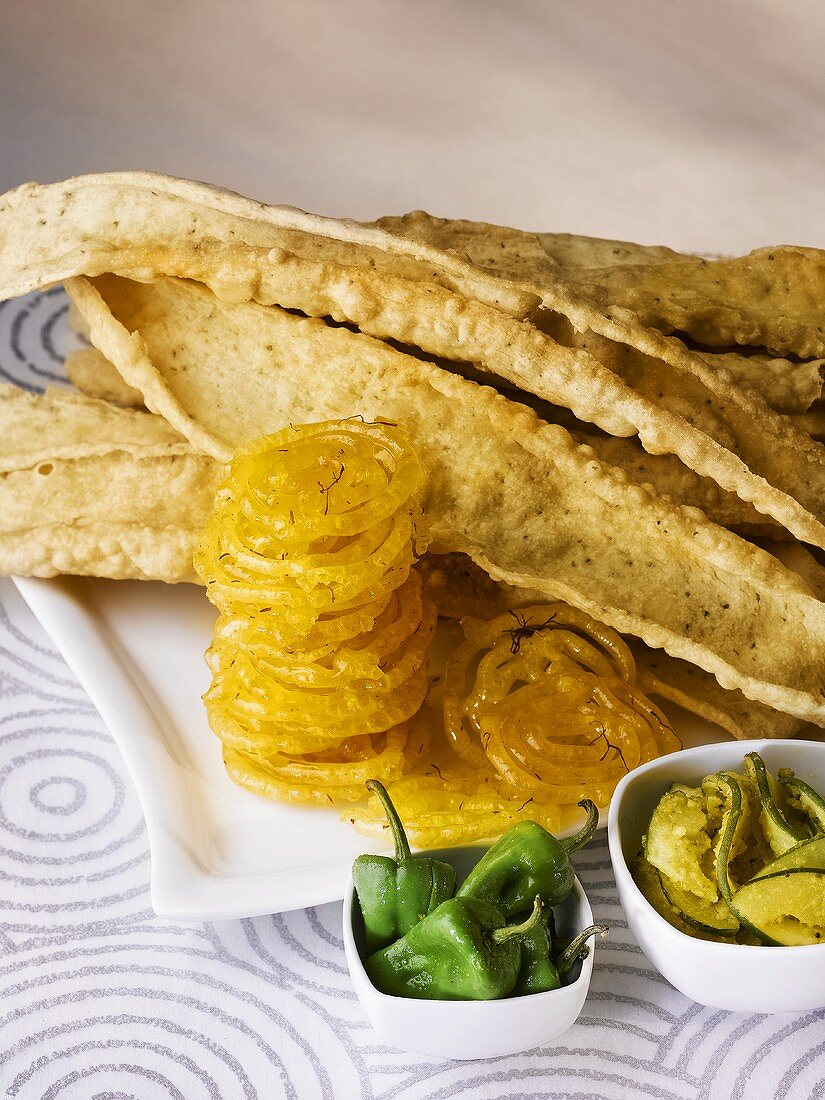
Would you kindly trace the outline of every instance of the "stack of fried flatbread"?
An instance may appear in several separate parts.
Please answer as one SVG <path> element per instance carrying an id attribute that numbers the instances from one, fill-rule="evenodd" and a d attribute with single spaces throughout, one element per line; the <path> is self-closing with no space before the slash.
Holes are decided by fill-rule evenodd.
<path id="1" fill-rule="evenodd" d="M 823 429 L 825 252 L 797 247 L 762 249 L 737 259 L 705 260 L 660 248 L 437 219 L 421 212 L 366 225 L 265 205 L 201 184 L 142 173 L 118 173 L 19 188 L 0 199 L 0 299 L 63 281 L 72 299 L 74 320 L 92 346 L 70 357 L 68 373 L 82 393 L 50 392 L 39 398 L 8 388 L 0 400 L 0 570 L 42 576 L 64 573 L 192 581 L 191 551 L 209 508 L 221 464 L 238 444 L 293 423 L 359 416 L 404 423 L 426 469 L 433 542 L 426 573 L 443 613 L 492 613 L 538 598 L 561 598 L 636 639 L 646 687 L 692 708 L 737 736 L 792 735 L 808 722 L 825 725 L 825 577 L 817 555 L 825 546 L 825 449 L 817 437 Z"/>

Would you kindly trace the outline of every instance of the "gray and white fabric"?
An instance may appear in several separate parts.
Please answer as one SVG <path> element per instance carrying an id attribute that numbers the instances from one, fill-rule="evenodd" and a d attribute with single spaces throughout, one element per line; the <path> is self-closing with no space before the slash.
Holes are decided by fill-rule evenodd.
<path id="1" fill-rule="evenodd" d="M 8 581 L 0 586 L 0 1096 L 29 1100 L 272 1100 L 279 1097 L 385 1100 L 528 1100 L 622 1100 L 634 1096 L 671 1100 L 763 1099 L 818 1100 L 825 1096 L 825 1013 L 777 1017 L 734 1015 L 699 1007 L 676 992 L 653 970 L 629 934 L 619 905 L 603 833 L 575 860 L 596 917 L 610 925 L 610 937 L 599 944 L 590 994 L 578 1024 L 554 1046 L 518 1056 L 475 1063 L 440 1063 L 387 1049 L 375 1040 L 349 984 L 342 948 L 340 906 L 334 904 L 282 915 L 226 923 L 174 924 L 155 919 L 149 899 L 150 856 L 139 804 L 115 746 L 90 702 Z M 75 340 L 65 324 L 66 299 L 59 289 L 0 306 L 0 375 L 36 391 L 61 376 L 62 357 Z"/>

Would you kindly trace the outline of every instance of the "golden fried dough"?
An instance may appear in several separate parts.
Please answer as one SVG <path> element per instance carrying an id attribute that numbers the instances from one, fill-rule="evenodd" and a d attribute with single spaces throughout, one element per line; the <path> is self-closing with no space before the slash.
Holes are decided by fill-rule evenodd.
<path id="1" fill-rule="evenodd" d="M 198 449 L 224 460 L 238 444 L 285 425 L 359 415 L 403 422 L 418 450 L 427 475 L 426 509 L 433 524 L 433 548 L 467 553 L 495 578 L 574 604 L 597 619 L 711 671 L 724 686 L 808 720 L 825 719 L 825 703 L 820 690 L 825 672 L 825 606 L 813 598 L 803 581 L 768 554 L 709 521 L 699 510 L 677 506 L 603 463 L 560 428 L 540 422 L 534 413 L 498 394 L 363 335 L 254 303 L 223 303 L 201 285 L 169 279 L 145 285 L 109 276 L 91 282 L 81 278 L 69 281 L 72 296 L 89 323 L 92 339 L 128 382 L 141 390 L 148 406 L 168 419 Z"/>

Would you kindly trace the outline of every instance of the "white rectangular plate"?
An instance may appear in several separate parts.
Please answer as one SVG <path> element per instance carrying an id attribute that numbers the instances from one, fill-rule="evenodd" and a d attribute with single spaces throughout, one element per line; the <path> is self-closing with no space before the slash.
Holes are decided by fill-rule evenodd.
<path id="1" fill-rule="evenodd" d="M 182 920 L 238 918 L 314 905 L 342 898 L 352 860 L 362 851 L 386 851 L 386 846 L 358 835 L 334 810 L 270 802 L 235 786 L 224 773 L 218 742 L 209 729 L 201 697 L 210 679 L 202 656 L 209 643 L 215 613 L 200 588 L 190 585 L 169 586 L 158 582 L 92 580 L 66 577 L 50 580 L 16 579 L 17 587 L 97 707 L 123 755 L 144 810 L 152 858 L 151 881 L 152 904 L 160 917 Z M 724 733 L 674 708 L 668 708 L 679 734 L 687 746 L 723 740 Z"/>

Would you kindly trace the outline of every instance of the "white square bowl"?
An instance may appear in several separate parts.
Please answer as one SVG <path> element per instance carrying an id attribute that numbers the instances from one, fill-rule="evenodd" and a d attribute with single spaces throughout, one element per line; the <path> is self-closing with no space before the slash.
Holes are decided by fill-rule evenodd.
<path id="1" fill-rule="evenodd" d="M 363 928 L 360 911 L 350 875 L 343 903 L 343 931 L 346 959 L 357 996 L 374 1030 L 385 1043 L 399 1049 L 447 1060 L 476 1060 L 515 1054 L 554 1042 L 575 1023 L 585 1002 L 593 968 L 594 943 L 574 980 L 555 991 L 489 1001 L 423 1000 L 385 995 L 372 984 L 363 965 Z M 568 939 L 593 923 L 592 910 L 577 878 L 570 896 L 562 905 L 554 907 L 558 932 Z M 461 882 L 487 849 L 480 847 L 464 847 L 425 853 L 452 862 Z"/>
<path id="2" fill-rule="evenodd" d="M 702 1005 L 733 1011 L 753 1013 L 805 1012 L 825 1007 L 825 945 L 786 947 L 752 946 L 697 940 L 676 929 L 655 911 L 636 886 L 628 865 L 640 850 L 642 838 L 658 800 L 674 780 L 696 786 L 704 776 L 722 770 L 742 771 L 744 754 L 759 751 L 771 772 L 787 766 L 817 789 L 825 791 L 825 745 L 817 742 L 790 740 L 754 740 L 703 746 L 662 757 L 635 770 L 622 779 L 613 795 L 608 818 L 608 842 L 620 898 L 631 930 L 647 957 L 665 978 L 681 992 Z"/>

